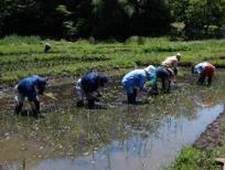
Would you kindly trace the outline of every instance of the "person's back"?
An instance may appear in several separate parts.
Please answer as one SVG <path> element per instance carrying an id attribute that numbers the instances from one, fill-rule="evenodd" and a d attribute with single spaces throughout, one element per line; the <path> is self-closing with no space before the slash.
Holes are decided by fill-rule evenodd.
<path id="1" fill-rule="evenodd" d="M 199 74 L 203 72 L 201 71 L 203 71 L 207 68 L 211 68 L 209 69 L 213 68 L 211 69 L 215 70 L 215 68 L 211 63 L 207 62 L 202 62 L 194 66 L 194 72 L 195 74 Z"/>
<path id="2" fill-rule="evenodd" d="M 85 75 L 81 78 L 81 84 L 85 91 L 86 92 L 92 92 L 97 90 L 98 88 L 97 80 L 98 74 L 97 72 L 91 72 Z"/>
<path id="3" fill-rule="evenodd" d="M 40 104 L 39 99 L 35 96 L 43 94 L 45 87 L 47 83 L 47 80 L 43 78 L 36 75 L 32 75 L 32 76 L 27 77 L 19 81 L 15 88 L 17 91 L 17 96 L 15 96 L 16 105 L 15 108 L 15 114 L 17 114 L 18 115 L 22 109 L 25 98 L 27 97 L 30 103 L 34 116 L 37 117 L 40 111 Z"/>
<path id="4" fill-rule="evenodd" d="M 211 85 L 212 80 L 214 73 L 215 69 L 215 65 L 214 67 L 211 63 L 207 62 L 202 62 L 196 65 L 194 65 L 193 69 L 192 67 L 192 72 L 193 74 L 197 74 L 200 75 L 200 76 L 198 80 L 198 84 L 203 85 L 206 77 L 208 77 L 208 85 Z"/>
<path id="5" fill-rule="evenodd" d="M 168 68 L 168 69 L 163 68 L 165 67 L 160 66 L 156 68 L 156 74 L 158 78 L 167 77 L 172 76 L 174 74 L 172 70 L 173 69 Z"/>
<path id="6" fill-rule="evenodd" d="M 36 75 L 32 75 L 32 76 L 27 77 L 19 81 L 17 85 L 18 90 L 26 95 L 30 95 L 27 93 L 32 93 L 32 92 L 36 93 L 35 92 L 34 86 L 37 85 L 45 85 L 46 83 L 45 79 Z"/>
<path id="7" fill-rule="evenodd" d="M 181 58 L 181 54 L 179 53 L 175 54 L 177 55 L 167 57 L 162 63 L 162 66 L 174 69 L 175 68 L 178 66 L 178 62 L 179 62 Z"/>
<path id="8" fill-rule="evenodd" d="M 141 69 L 137 69 L 132 71 L 131 71 L 124 76 L 122 80 L 122 84 L 125 86 L 133 86 L 141 88 L 143 87 L 146 80 L 146 74 L 145 70 Z"/>
<path id="9" fill-rule="evenodd" d="M 143 69 L 138 69 L 131 71 L 124 76 L 122 80 L 123 87 L 126 91 L 127 95 L 127 100 L 128 104 L 137 104 L 136 98 L 137 96 L 137 91 L 138 89 L 142 91 L 142 90 L 146 91 L 146 89 L 144 86 L 148 80 L 153 87 L 156 82 L 156 79 L 155 68 L 153 65 L 149 65 L 149 66 Z"/>
<path id="10" fill-rule="evenodd" d="M 164 93 L 168 93 L 170 90 L 170 86 L 171 82 L 170 78 L 172 78 L 174 74 L 173 70 L 170 68 L 166 68 L 162 66 L 160 66 L 156 68 L 156 73 L 157 79 L 161 79 L 162 86 L 162 90 Z M 158 89 L 157 84 L 153 87 L 152 92 L 153 90 L 153 94 L 158 94 Z"/>
<path id="11" fill-rule="evenodd" d="M 163 66 L 170 67 L 170 68 L 177 67 L 178 63 L 178 61 L 176 57 L 177 56 L 170 56 L 172 57 L 167 57 L 162 63 Z"/>

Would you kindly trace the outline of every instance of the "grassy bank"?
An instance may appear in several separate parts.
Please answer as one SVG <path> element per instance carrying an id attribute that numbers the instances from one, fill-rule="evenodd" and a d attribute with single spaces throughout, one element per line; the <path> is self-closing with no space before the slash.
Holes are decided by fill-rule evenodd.
<path id="1" fill-rule="evenodd" d="M 0 72 L 1 74 L 0 81 L 5 83 L 14 82 L 19 79 L 30 74 L 53 75 L 73 75 L 80 74 L 91 69 L 108 70 L 148 65 L 150 64 L 159 65 L 165 57 L 180 52 L 183 56 L 181 65 L 186 66 L 190 66 L 191 63 L 206 60 L 210 61 L 217 66 L 221 67 L 225 67 L 225 60 L 223 59 L 225 44 L 225 40 L 189 41 L 191 42 L 173 42 L 166 38 L 142 38 L 142 39 L 133 37 L 122 43 L 92 43 L 86 40 L 82 40 L 75 42 L 42 40 L 38 37 L 26 37 L 10 36 L 0 40 Z M 47 54 L 43 53 L 44 43 L 49 42 L 52 47 L 51 52 Z"/>
<path id="2" fill-rule="evenodd" d="M 218 155 L 216 151 L 210 152 L 205 151 L 197 149 L 193 147 L 187 147 L 189 148 L 184 148 L 181 153 L 178 157 L 175 162 L 171 167 L 167 168 L 167 170 L 220 170 L 221 168 L 222 167 L 215 163 L 214 159 L 218 157 L 215 155 Z"/>
<path id="3" fill-rule="evenodd" d="M 207 129 L 195 143 L 193 146 L 187 147 L 183 149 L 172 165 L 167 168 L 164 169 L 169 170 L 218 170 L 222 169 L 223 165 L 223 164 L 216 161 L 214 161 L 218 158 L 225 158 L 225 143 L 224 139 L 225 125 L 224 123 L 225 119 L 224 112 L 217 120 L 210 125 Z"/>

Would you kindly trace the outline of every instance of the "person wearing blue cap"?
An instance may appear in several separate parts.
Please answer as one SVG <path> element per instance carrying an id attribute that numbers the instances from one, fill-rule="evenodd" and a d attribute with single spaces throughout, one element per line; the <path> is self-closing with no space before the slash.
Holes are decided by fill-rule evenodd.
<path id="1" fill-rule="evenodd" d="M 77 95 L 77 107 L 81 107 L 84 106 L 84 98 L 86 98 L 88 106 L 90 109 L 94 108 L 95 102 L 95 101 L 99 101 L 99 97 L 101 97 L 101 95 L 99 91 L 99 87 L 103 87 L 108 81 L 107 77 L 103 74 L 101 74 L 95 71 L 93 71 L 79 78 L 76 84 L 75 88 Z"/>
<path id="2" fill-rule="evenodd" d="M 147 81 L 150 81 L 151 85 L 154 86 L 155 86 L 156 80 L 155 67 L 151 65 L 144 69 L 136 69 L 132 71 L 131 71 L 124 76 L 122 80 L 122 84 L 125 90 L 126 90 L 127 96 L 127 100 L 128 104 L 133 104 L 133 105 L 137 104 L 136 98 L 137 96 L 137 89 L 144 90 L 144 86 Z"/>
<path id="3" fill-rule="evenodd" d="M 37 97 L 37 95 L 42 95 L 45 89 L 47 82 L 48 81 L 44 78 L 37 75 L 34 75 L 27 77 L 19 81 L 15 87 L 15 88 L 17 91 L 17 96 L 15 96 L 16 104 L 14 113 L 18 115 L 21 112 L 25 98 L 28 98 L 28 100 L 30 103 L 34 116 L 34 117 L 38 117 L 38 115 L 40 112 L 40 103 Z"/>

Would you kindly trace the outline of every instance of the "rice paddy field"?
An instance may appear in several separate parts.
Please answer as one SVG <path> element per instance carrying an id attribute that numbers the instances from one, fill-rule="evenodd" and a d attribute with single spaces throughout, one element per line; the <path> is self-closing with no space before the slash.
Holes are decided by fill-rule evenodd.
<path id="1" fill-rule="evenodd" d="M 29 169 L 36 170 L 60 170 L 64 169 L 89 170 L 130 170 L 189 169 L 222 169 L 222 166 L 215 163 L 214 158 L 225 156 L 224 143 L 224 120 L 225 84 L 225 74 L 224 70 L 225 64 L 225 40 L 187 41 L 171 41 L 167 38 L 154 38 L 132 37 L 123 43 L 113 42 L 97 42 L 92 39 L 88 40 L 80 40 L 75 42 L 44 40 L 34 36 L 29 37 L 9 36 L 0 40 L 0 128 L 0 169 L 12 170 L 25 170 Z M 121 78 L 130 70 L 147 66 L 151 64 L 158 66 L 168 56 L 176 54 L 178 52 L 182 54 L 177 81 L 172 83 L 171 93 L 152 97 L 143 92 L 138 93 L 139 106 L 130 106 L 125 103 L 126 95 L 121 85 Z M 40 96 L 42 114 L 44 118 L 36 119 L 29 115 L 30 111 L 29 104 L 25 103 L 23 110 L 26 114 L 18 116 L 13 114 L 15 93 L 14 86 L 18 80 L 32 74 L 36 74 L 49 77 L 49 83 L 45 93 L 53 94 L 54 98 L 46 96 Z M 97 70 L 109 76 L 109 83 L 101 90 L 103 94 L 101 101 L 101 108 L 95 109 L 77 108 L 74 89 L 74 85 L 79 76 L 91 70 Z M 193 77 L 190 72 L 190 65 L 202 61 L 209 61 L 217 67 L 212 87 L 196 86 L 197 77 Z M 44 43 L 51 43 L 51 49 L 49 53 L 44 53 Z M 204 134 L 209 129 L 215 129 Z"/>
<path id="2" fill-rule="evenodd" d="M 212 62 L 216 66 L 220 67 L 225 65 L 224 52 L 225 40 L 212 40 L 202 41 L 178 42 L 170 41 L 166 38 L 144 38 L 132 37 L 123 43 L 110 42 L 105 43 L 82 40 L 74 42 L 43 40 L 37 37 L 26 37 L 10 36 L 0 40 L 0 62 L 1 66 L 0 69 L 1 74 L 0 81 L 4 83 L 14 82 L 21 78 L 31 74 L 48 75 L 53 76 L 78 75 L 92 69 L 96 69 L 104 71 L 110 70 L 117 70 L 125 68 L 132 68 L 140 66 L 145 66 L 150 64 L 159 65 L 164 58 L 179 52 L 183 55 L 182 59 L 181 66 L 190 66 L 192 62 L 197 62 L 205 60 Z M 43 52 L 45 42 L 50 43 L 52 47 L 50 53 L 47 54 Z"/>

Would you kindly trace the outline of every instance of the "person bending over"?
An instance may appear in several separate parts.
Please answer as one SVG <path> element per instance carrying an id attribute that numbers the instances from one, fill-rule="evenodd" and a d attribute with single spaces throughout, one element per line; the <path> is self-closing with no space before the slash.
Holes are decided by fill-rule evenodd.
<path id="1" fill-rule="evenodd" d="M 170 91 L 171 79 L 173 78 L 174 74 L 173 70 L 169 68 L 165 68 L 165 67 L 160 66 L 156 68 L 156 72 L 157 82 L 158 80 L 159 78 L 161 81 L 162 92 L 165 93 L 169 93 Z M 154 87 L 151 89 L 150 94 L 155 95 L 159 94 L 158 87 L 157 83 L 156 83 Z"/>
<path id="2" fill-rule="evenodd" d="M 169 68 L 173 70 L 174 74 L 177 75 L 178 71 L 177 67 L 179 62 L 181 59 L 181 55 L 182 54 L 178 53 L 176 55 L 168 57 L 162 62 L 162 66 L 166 67 L 164 68 Z"/>
<path id="3" fill-rule="evenodd" d="M 77 95 L 77 107 L 81 107 L 84 106 L 84 99 L 86 98 L 88 106 L 89 110 L 90 109 L 94 108 L 95 102 L 95 101 L 99 101 L 99 97 L 101 97 L 101 95 L 99 91 L 99 87 L 103 87 L 108 81 L 107 77 L 103 74 L 101 74 L 95 71 L 93 71 L 79 78 L 76 84 L 75 88 Z"/>
<path id="4" fill-rule="evenodd" d="M 200 85 L 203 85 L 205 82 L 206 77 L 207 79 L 207 85 L 210 86 L 212 82 L 213 76 L 214 76 L 215 66 L 214 67 L 211 63 L 207 62 L 202 62 L 200 63 L 199 63 L 195 65 L 193 65 L 191 69 L 192 73 L 192 74 L 196 74 L 199 75 L 199 78 L 197 83 Z"/>
<path id="5" fill-rule="evenodd" d="M 145 90 L 144 86 L 147 81 L 150 81 L 153 86 L 156 82 L 156 80 L 155 67 L 151 65 L 144 69 L 136 69 L 132 71 L 131 71 L 124 76 L 122 80 L 122 84 L 125 90 L 126 90 L 127 96 L 127 100 L 128 104 L 133 104 L 133 105 L 137 104 L 136 98 L 137 96 L 137 89 L 144 90 Z"/>
<path id="6" fill-rule="evenodd" d="M 15 87 L 17 94 L 15 97 L 16 103 L 15 110 L 15 114 L 17 114 L 17 115 L 21 112 L 25 98 L 28 98 L 28 100 L 30 103 L 34 116 L 34 117 L 38 117 L 38 115 L 40 112 L 40 104 L 39 100 L 37 96 L 40 95 L 42 95 L 45 89 L 47 82 L 48 81 L 44 78 L 37 75 L 33 75 L 28 77 L 27 77 L 19 81 Z"/>

